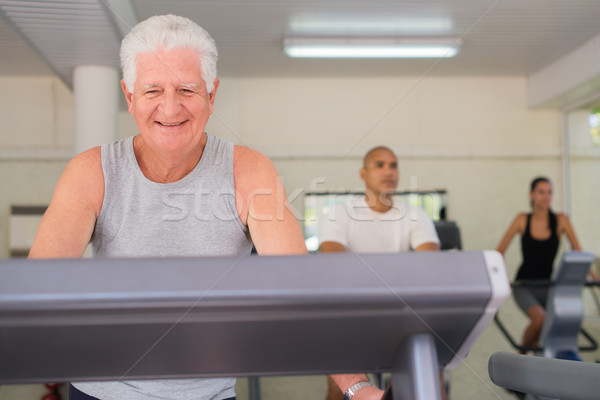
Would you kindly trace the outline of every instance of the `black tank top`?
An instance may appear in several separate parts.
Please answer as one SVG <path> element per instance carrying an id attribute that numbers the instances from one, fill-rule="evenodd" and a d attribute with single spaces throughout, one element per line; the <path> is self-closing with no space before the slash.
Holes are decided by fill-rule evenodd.
<path id="1" fill-rule="evenodd" d="M 559 238 L 557 232 L 557 216 L 549 210 L 549 225 L 551 233 L 549 238 L 545 240 L 537 240 L 532 237 L 530 231 L 530 226 L 531 214 L 527 214 L 527 222 L 525 230 L 521 238 L 521 249 L 523 262 L 519 269 L 516 279 L 533 280 L 548 280 L 551 278 L 553 265 L 557 252 L 559 244 Z"/>

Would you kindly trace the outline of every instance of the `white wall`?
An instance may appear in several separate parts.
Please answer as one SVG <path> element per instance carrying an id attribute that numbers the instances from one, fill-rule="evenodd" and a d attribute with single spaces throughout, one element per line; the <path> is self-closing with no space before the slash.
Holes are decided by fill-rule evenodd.
<path id="1" fill-rule="evenodd" d="M 568 119 L 570 159 L 571 194 L 571 215 L 578 237 L 583 248 L 596 254 L 600 254 L 600 213 L 598 209 L 600 202 L 600 147 L 594 147 L 591 138 L 589 120 L 590 110 L 578 110 L 570 113 Z"/>
<path id="2" fill-rule="evenodd" d="M 554 180 L 557 188 L 562 187 L 560 115 L 557 111 L 528 110 L 526 104 L 526 80 L 518 77 L 474 78 L 409 78 L 390 79 L 240 79 L 222 78 L 214 114 L 207 131 L 260 150 L 271 156 L 284 179 L 286 188 L 301 217 L 303 190 L 310 188 L 315 179 L 322 177 L 326 182 L 317 185 L 317 189 L 353 189 L 362 187 L 358 174 L 360 159 L 367 149 L 380 144 L 391 146 L 400 155 L 401 189 L 448 189 L 448 216 L 461 225 L 465 249 L 494 248 L 516 212 L 528 209 L 527 189 L 532 177 L 543 173 Z M 517 247 L 514 243 L 506 257 L 511 271 L 518 262 Z M 558 189 L 553 208 L 562 209 L 562 196 Z"/>
<path id="3" fill-rule="evenodd" d="M 73 128 L 73 107 L 72 96 L 68 88 L 59 79 L 46 77 L 8 78 L 0 78 L 0 119 L 1 123 L 0 150 L 0 258 L 8 257 L 9 227 L 8 219 L 11 205 L 43 205 L 48 204 L 55 185 L 68 159 L 72 156 Z"/>
<path id="4" fill-rule="evenodd" d="M 562 186 L 560 116 L 557 111 L 529 110 L 526 104 L 526 79 L 521 77 L 396 78 L 260 79 L 222 77 L 213 115 L 206 130 L 238 143 L 254 147 L 272 157 L 300 217 L 302 208 L 302 194 L 316 177 L 324 179 L 317 189 L 354 189 L 362 186 L 357 174 L 361 157 L 367 149 L 380 144 L 391 146 L 400 155 L 401 189 L 446 189 L 448 193 L 448 216 L 460 224 L 466 249 L 494 248 L 515 213 L 528 208 L 527 187 L 532 176 L 543 174 L 553 179 L 557 188 L 554 209 L 562 210 Z M 43 204 L 49 201 L 52 189 L 68 158 L 72 142 L 72 94 L 55 78 L 28 78 L 24 79 L 0 79 L 0 102 L 4 131 L 0 140 L 0 178 L 3 194 L 0 199 L 0 220 L 5 221 L 10 203 Z M 132 119 L 125 111 L 120 114 L 119 136 L 124 137 L 138 132 Z M 0 225 L 0 256 L 6 256 L 7 228 L 4 222 Z M 512 268 L 518 261 L 516 243 L 509 250 L 507 262 Z M 36 159 L 41 153 L 45 161 Z"/>
<path id="5" fill-rule="evenodd" d="M 57 149 L 70 147 L 73 139 L 73 106 L 71 92 L 59 79 L 45 77 L 9 78 L 0 77 L 0 121 L 2 121 L 2 133 L 0 137 L 0 154 L 5 154 L 12 150 L 22 150 L 26 148 Z"/>

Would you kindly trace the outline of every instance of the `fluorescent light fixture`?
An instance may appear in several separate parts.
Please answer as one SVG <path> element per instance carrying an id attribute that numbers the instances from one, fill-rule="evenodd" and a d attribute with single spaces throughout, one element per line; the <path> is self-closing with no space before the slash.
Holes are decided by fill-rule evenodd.
<path id="1" fill-rule="evenodd" d="M 309 15 L 294 17 L 289 22 L 290 33 L 296 35 L 325 35 L 343 37 L 347 35 L 365 35 L 385 37 L 390 37 L 406 35 L 446 35 L 453 31 L 452 19 L 441 17 L 391 17 L 387 15 L 375 15 L 367 19 L 363 17 L 335 15 L 317 17 Z"/>
<path id="2" fill-rule="evenodd" d="M 368 38 L 285 38 L 284 43 L 284 51 L 289 57 L 320 58 L 443 58 L 455 56 L 458 52 L 461 43 L 460 39 L 435 39 L 431 38 L 423 39 Z"/>

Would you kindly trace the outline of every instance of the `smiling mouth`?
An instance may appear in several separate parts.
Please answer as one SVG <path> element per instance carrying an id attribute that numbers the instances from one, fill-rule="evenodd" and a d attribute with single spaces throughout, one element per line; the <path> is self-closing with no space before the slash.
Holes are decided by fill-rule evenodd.
<path id="1" fill-rule="evenodd" d="M 184 123 L 185 121 L 180 122 L 176 123 L 164 123 L 159 121 L 155 121 L 159 124 L 163 126 L 171 127 L 172 126 L 178 126 Z"/>

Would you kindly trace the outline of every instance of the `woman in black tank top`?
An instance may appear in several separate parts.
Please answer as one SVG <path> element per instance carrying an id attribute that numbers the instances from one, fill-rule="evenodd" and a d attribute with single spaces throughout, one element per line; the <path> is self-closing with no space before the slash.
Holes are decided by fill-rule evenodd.
<path id="1" fill-rule="evenodd" d="M 525 229 L 521 237 L 521 244 L 522 264 L 517 272 L 516 280 L 549 280 L 551 277 L 554 260 L 556 256 L 559 245 L 559 238 L 557 232 L 557 216 L 548 208 L 548 228 L 550 232 L 550 236 L 545 239 L 537 239 L 532 236 L 531 231 L 531 218 L 533 213 L 527 214 L 527 221 Z"/>
<path id="2" fill-rule="evenodd" d="M 517 273 L 516 281 L 525 280 L 547 280 L 551 278 L 553 266 L 559 246 L 560 236 L 565 233 L 570 242 L 572 250 L 582 250 L 570 222 L 565 214 L 552 212 L 550 206 L 552 199 L 552 186 L 550 180 L 544 177 L 538 177 L 532 181 L 530 188 L 530 197 L 532 209 L 532 213 L 520 213 L 511 224 L 497 248 L 500 253 L 504 253 L 513 238 L 518 232 L 521 236 L 521 245 L 522 263 Z M 526 347 L 533 347 L 537 346 L 545 316 L 545 307 L 548 287 L 515 287 L 512 293 L 516 302 L 530 320 L 529 324 L 524 332 L 521 346 Z"/>

